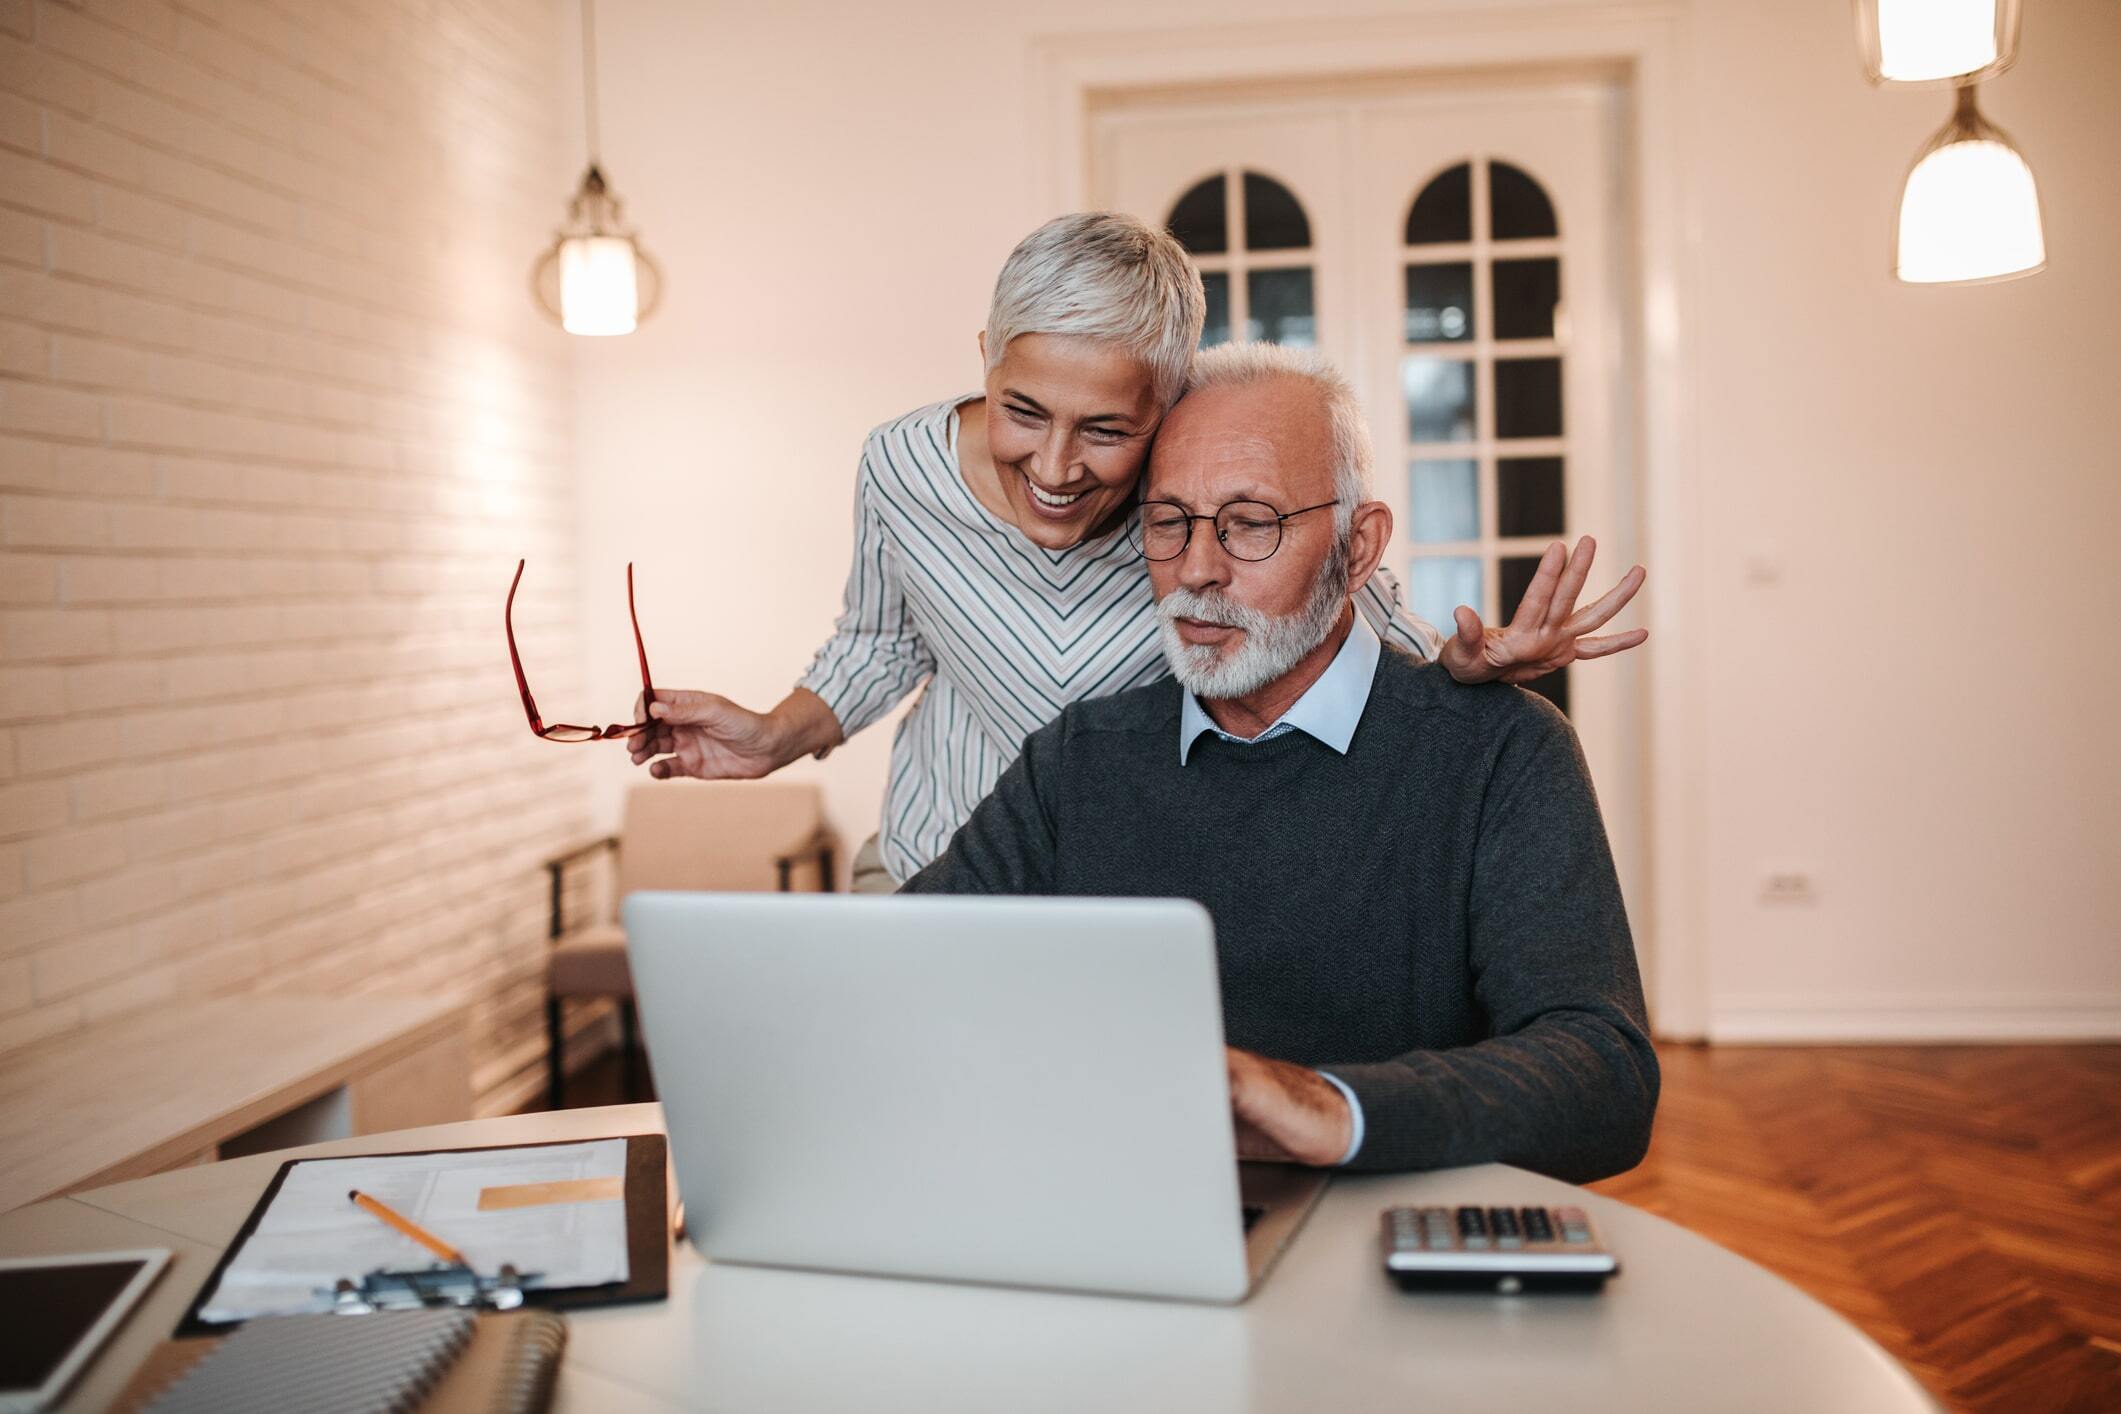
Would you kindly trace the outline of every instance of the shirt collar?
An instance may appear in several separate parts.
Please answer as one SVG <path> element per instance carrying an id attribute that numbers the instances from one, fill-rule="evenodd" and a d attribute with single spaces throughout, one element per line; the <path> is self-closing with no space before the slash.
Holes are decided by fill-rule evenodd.
<path id="1" fill-rule="evenodd" d="M 1201 734 L 1211 732 L 1226 741 L 1251 744 L 1298 728 L 1344 756 L 1365 709 L 1381 654 L 1381 641 L 1360 612 L 1355 612 L 1350 633 L 1331 663 L 1280 719 L 1257 737 L 1246 739 L 1221 731 L 1191 691 L 1183 691 L 1179 732 L 1179 761 L 1184 767 L 1193 744 Z"/>

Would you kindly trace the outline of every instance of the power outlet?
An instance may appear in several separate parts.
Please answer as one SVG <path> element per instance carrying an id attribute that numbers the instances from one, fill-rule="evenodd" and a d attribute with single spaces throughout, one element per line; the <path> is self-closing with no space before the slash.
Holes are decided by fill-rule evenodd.
<path id="1" fill-rule="evenodd" d="M 1766 904 L 1786 906 L 1814 903 L 1816 899 L 1813 877 L 1808 871 L 1792 868 L 1770 870 L 1763 876 L 1760 892 L 1761 901 Z"/>

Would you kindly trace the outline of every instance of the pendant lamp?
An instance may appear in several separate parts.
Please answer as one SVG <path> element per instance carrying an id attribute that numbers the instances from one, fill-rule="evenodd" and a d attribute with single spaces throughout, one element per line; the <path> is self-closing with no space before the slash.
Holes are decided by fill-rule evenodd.
<path id="1" fill-rule="evenodd" d="M 1896 250 L 1896 274 L 1904 283 L 1992 283 L 2032 274 L 2045 267 L 2046 253 L 2036 185 L 2031 169 L 2005 133 L 1988 122 L 1976 108 L 1974 83 L 1960 86 L 1952 119 L 1924 146 L 1907 177 L 1900 206 Z"/>
<path id="2" fill-rule="evenodd" d="M 1856 15 L 1866 74 L 1874 84 L 1936 84 L 1987 79 L 2009 67 L 2016 57 L 2020 0 L 1857 0 Z"/>
<path id="3" fill-rule="evenodd" d="M 589 165 L 569 206 L 568 220 L 557 230 L 552 245 L 534 265 L 530 282 L 540 308 L 570 334 L 602 336 L 630 334 L 660 301 L 662 271 L 623 222 L 621 203 L 611 192 L 599 165 L 593 0 L 582 0 L 585 118 Z"/>

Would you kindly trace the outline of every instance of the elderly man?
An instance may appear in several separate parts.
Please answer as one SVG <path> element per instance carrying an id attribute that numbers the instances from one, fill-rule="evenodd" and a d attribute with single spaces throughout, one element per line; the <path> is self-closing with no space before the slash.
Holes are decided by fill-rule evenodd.
<path id="1" fill-rule="evenodd" d="M 1235 1120 L 1245 1155 L 1382 1171 L 1504 1161 L 1582 1182 L 1630 1168 L 1645 1151 L 1659 1085 L 1631 940 L 1593 789 L 1567 721 L 1545 701 L 1514 686 L 1453 687 L 1442 671 L 1383 645 L 1349 602 L 1374 571 L 1391 535 L 1390 509 L 1367 497 L 1368 440 L 1350 389 L 1322 358 L 1265 344 L 1211 349 L 1155 442 L 1136 534 L 1150 569 L 1174 680 L 1072 705 L 1038 732 L 939 858 L 905 885 L 907 892 L 1177 896 L 1198 899 L 1215 918 Z M 1552 612 L 1568 618 L 1575 591 L 1563 585 Z"/>

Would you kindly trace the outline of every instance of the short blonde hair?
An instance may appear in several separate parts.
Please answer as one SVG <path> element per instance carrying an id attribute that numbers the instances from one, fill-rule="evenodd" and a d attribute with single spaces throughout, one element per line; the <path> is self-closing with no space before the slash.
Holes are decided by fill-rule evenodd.
<path id="1" fill-rule="evenodd" d="M 1033 333 L 1076 335 L 1113 340 L 1148 364 L 1160 406 L 1167 410 L 1184 391 L 1189 365 L 1200 338 L 1206 310 L 1202 282 L 1178 242 L 1169 234 L 1121 213 L 1089 212 L 1064 215 L 1047 222 L 1014 247 L 996 281 L 986 329 L 985 350 L 989 370 L 999 363 L 1011 339 Z"/>

